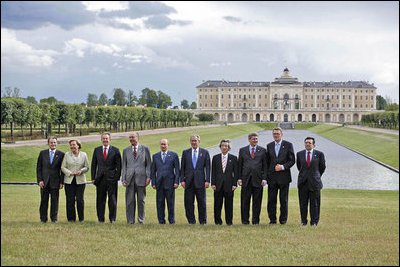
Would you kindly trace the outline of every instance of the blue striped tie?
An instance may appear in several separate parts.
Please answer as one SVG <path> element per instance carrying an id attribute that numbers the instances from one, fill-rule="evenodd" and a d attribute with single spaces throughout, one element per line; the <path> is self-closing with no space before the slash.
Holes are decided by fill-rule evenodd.
<path id="1" fill-rule="evenodd" d="M 196 150 L 194 150 L 193 153 L 193 167 L 196 168 L 197 161 L 197 157 Z"/>

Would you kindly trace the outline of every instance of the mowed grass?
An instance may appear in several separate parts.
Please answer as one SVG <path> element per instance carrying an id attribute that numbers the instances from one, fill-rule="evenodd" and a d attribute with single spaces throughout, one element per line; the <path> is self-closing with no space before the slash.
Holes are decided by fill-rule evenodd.
<path id="1" fill-rule="evenodd" d="M 219 144 L 220 140 L 224 138 L 228 138 L 233 139 L 247 134 L 253 131 L 260 131 L 266 129 L 271 129 L 277 124 L 268 124 L 258 123 L 256 124 L 245 124 L 229 126 L 224 126 L 213 128 L 205 128 L 168 133 L 146 135 L 140 136 L 140 142 L 150 148 L 150 153 L 153 154 L 160 151 L 159 143 L 162 138 L 168 138 L 170 145 L 169 150 L 177 152 L 180 157 L 183 150 L 191 147 L 189 140 L 191 134 L 195 133 L 200 135 L 201 139 L 200 147 L 207 148 Z M 36 169 L 37 159 L 40 151 L 48 148 L 45 140 L 43 145 L 39 146 L 9 147 L 1 147 L 1 181 L 11 181 L 36 182 Z M 81 151 L 86 152 L 89 158 L 89 162 L 91 162 L 93 152 L 95 147 L 102 145 L 101 141 L 99 136 L 99 140 L 94 142 L 83 142 Z M 129 138 L 112 139 L 110 144 L 120 149 L 121 157 L 124 148 L 130 145 Z M 64 152 L 70 151 L 69 144 L 59 144 L 56 148 Z M 88 181 L 91 180 L 90 170 L 86 175 Z"/>
<path id="2" fill-rule="evenodd" d="M 367 155 L 393 167 L 399 170 L 399 136 L 397 135 L 361 130 L 338 126 L 323 124 L 319 124 L 308 129 L 329 139 Z"/>
<path id="3" fill-rule="evenodd" d="M 184 211 L 182 187 L 176 190 L 176 225 L 158 225 L 155 203 L 155 190 L 147 187 L 145 225 L 127 225 L 125 214 L 125 189 L 120 186 L 118 192 L 117 222 L 113 225 L 109 223 L 97 224 L 95 201 L 95 186 L 87 185 L 85 193 L 85 220 L 84 224 L 67 222 L 64 190 L 60 191 L 59 224 L 40 223 L 39 216 L 40 195 L 38 186 L 23 186 L 1 185 L 1 265 L 194 265 L 382 265 L 399 265 L 399 191 L 326 190 L 322 190 L 321 218 L 318 227 L 301 227 L 297 189 L 290 189 L 289 200 L 289 216 L 287 225 L 268 225 L 266 206 L 267 202 L 267 190 L 264 191 L 260 225 L 256 226 L 251 225 L 245 226 L 240 224 L 240 188 L 235 193 L 233 227 L 214 225 L 212 189 L 207 189 L 207 204 L 208 222 L 207 226 L 195 225 L 188 225 Z M 196 204 L 196 219 L 198 218 Z"/>

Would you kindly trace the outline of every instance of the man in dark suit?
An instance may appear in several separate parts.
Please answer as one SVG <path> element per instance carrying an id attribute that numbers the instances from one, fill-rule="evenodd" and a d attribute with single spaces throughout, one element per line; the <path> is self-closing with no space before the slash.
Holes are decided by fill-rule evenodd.
<path id="1" fill-rule="evenodd" d="M 48 219 L 48 208 L 49 194 L 51 197 L 50 218 L 53 223 L 57 223 L 58 217 L 59 190 L 63 188 L 64 176 L 61 171 L 61 165 L 64 157 L 64 153 L 56 149 L 57 143 L 57 138 L 52 136 L 48 138 L 48 143 L 49 149 L 43 150 L 40 153 L 37 162 L 37 182 L 40 188 L 41 197 L 40 210 L 40 218 L 41 222 L 46 223 Z"/>
<path id="2" fill-rule="evenodd" d="M 160 224 L 165 224 L 165 201 L 167 202 L 168 212 L 168 220 L 171 225 L 175 223 L 174 209 L 175 203 L 175 190 L 179 185 L 180 170 L 179 169 L 179 158 L 177 153 L 168 150 L 169 144 L 168 139 L 162 139 L 160 142 L 161 151 L 153 155 L 153 158 L 151 166 L 151 182 L 153 189 L 156 189 L 156 198 L 157 214 L 158 220 Z"/>
<path id="3" fill-rule="evenodd" d="M 119 149 L 110 145 L 111 137 L 110 133 L 104 132 L 101 136 L 101 138 L 103 145 L 94 149 L 92 160 L 91 169 L 92 182 L 96 187 L 96 207 L 98 219 L 98 222 L 104 223 L 105 219 L 105 208 L 107 196 L 108 194 L 109 219 L 111 223 L 115 223 L 116 218 L 117 202 L 118 181 L 121 175 L 121 155 Z"/>
<path id="4" fill-rule="evenodd" d="M 214 191 L 214 218 L 215 224 L 222 225 L 221 212 L 223 204 L 223 199 L 225 199 L 225 221 L 227 225 L 232 225 L 233 211 L 233 205 L 234 191 L 237 186 L 237 179 L 238 175 L 237 166 L 237 157 L 228 153 L 230 149 L 230 140 L 221 140 L 220 145 L 221 153 L 214 156 L 212 160 L 212 174 L 211 176 L 212 188 Z"/>
<path id="5" fill-rule="evenodd" d="M 277 196 L 279 190 L 280 212 L 279 222 L 282 224 L 286 224 L 288 216 L 288 205 L 289 185 L 292 180 L 290 169 L 295 163 L 295 157 L 292 143 L 282 140 L 283 135 L 282 130 L 279 126 L 273 129 L 273 135 L 274 141 L 267 145 L 267 159 L 268 171 L 267 175 L 268 189 L 268 202 L 267 207 L 270 224 L 276 224 L 277 220 L 276 216 Z"/>
<path id="6" fill-rule="evenodd" d="M 184 196 L 185 213 L 189 224 L 195 224 L 196 222 L 194 211 L 194 199 L 196 195 L 198 207 L 199 219 L 200 224 L 205 225 L 207 220 L 206 205 L 206 190 L 209 186 L 210 180 L 210 157 L 208 151 L 199 147 L 200 139 L 200 135 L 193 134 L 190 138 L 192 148 L 183 151 L 181 161 L 181 186 L 185 189 Z"/>
<path id="7" fill-rule="evenodd" d="M 308 201 L 310 205 L 311 226 L 317 226 L 320 215 L 320 192 L 323 186 L 321 179 L 322 175 L 326 169 L 325 158 L 324 154 L 320 151 L 314 149 L 315 145 L 315 139 L 311 137 L 308 137 L 304 140 L 306 149 L 297 153 L 297 159 L 296 164 L 299 171 L 298 178 L 298 191 L 302 224 L 303 226 L 307 225 Z"/>
<path id="8" fill-rule="evenodd" d="M 258 133 L 250 133 L 248 136 L 249 146 L 242 147 L 239 152 L 238 167 L 238 183 L 241 187 L 241 218 L 242 224 L 249 224 L 250 201 L 252 197 L 252 224 L 258 226 L 261 209 L 263 192 L 263 188 L 266 184 L 267 177 L 266 172 L 267 163 L 266 160 L 266 149 L 258 145 Z"/>

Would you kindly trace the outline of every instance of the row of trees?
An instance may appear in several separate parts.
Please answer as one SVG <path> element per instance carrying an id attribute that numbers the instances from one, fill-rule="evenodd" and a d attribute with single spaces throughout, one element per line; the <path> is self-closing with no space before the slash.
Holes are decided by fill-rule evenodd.
<path id="1" fill-rule="evenodd" d="M 111 105 L 124 106 L 146 105 L 149 107 L 166 108 L 172 106 L 172 102 L 170 96 L 165 93 L 161 91 L 157 91 L 147 88 L 146 88 L 141 91 L 141 95 L 138 99 L 134 94 L 133 90 L 124 91 L 124 90 L 120 88 L 116 88 L 113 90 L 113 94 L 111 98 L 108 98 L 104 92 L 98 96 L 92 93 L 89 93 L 86 100 L 86 103 L 81 103 L 90 107 Z M 3 94 L 3 98 L 20 98 L 22 94 L 22 90 L 16 87 L 13 88 L 9 87 L 5 87 Z M 47 98 L 40 99 L 40 103 L 47 103 L 51 105 L 59 103 L 63 101 L 59 101 L 53 96 L 51 96 Z M 196 109 L 197 107 L 196 102 L 192 102 L 189 106 L 189 102 L 185 99 L 180 102 L 182 108 L 187 109 Z M 26 99 L 27 103 L 38 104 L 38 101 L 32 96 L 28 96 Z"/>
<path id="2" fill-rule="evenodd" d="M 82 125 L 89 127 L 94 127 L 100 131 L 106 130 L 123 131 L 138 129 L 150 128 L 171 127 L 190 125 L 193 116 L 192 112 L 170 109 L 138 108 L 119 106 L 86 107 L 82 104 L 68 104 L 62 103 L 52 104 L 44 103 L 36 104 L 28 103 L 25 99 L 19 98 L 1 98 L 1 125 L 10 125 L 11 131 L 11 136 L 13 136 L 13 131 L 16 126 L 21 127 L 22 136 L 25 127 L 30 127 L 30 136 L 32 133 L 33 129 L 40 125 L 41 129 L 41 134 L 46 137 L 53 132 L 53 128 L 58 128 L 58 133 L 61 133 L 61 127 L 65 128 L 65 134 L 75 133 L 78 125 L 82 129 Z"/>
<path id="3" fill-rule="evenodd" d="M 396 128 L 396 130 L 399 126 L 399 111 L 387 111 L 383 112 L 375 113 L 363 115 L 361 121 L 363 125 L 375 127 L 387 128 L 391 129 Z"/>

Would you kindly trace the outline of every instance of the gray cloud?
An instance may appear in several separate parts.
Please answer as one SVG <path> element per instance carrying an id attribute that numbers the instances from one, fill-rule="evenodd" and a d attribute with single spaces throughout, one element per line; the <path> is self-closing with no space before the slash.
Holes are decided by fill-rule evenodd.
<path id="1" fill-rule="evenodd" d="M 239 17 L 229 16 L 225 16 L 222 18 L 230 22 L 235 23 L 242 22 L 242 19 L 238 18 Z"/>
<path id="2" fill-rule="evenodd" d="M 93 22 L 95 19 L 95 15 L 91 12 L 87 11 L 81 2 L 61 2 L 51 1 L 47 2 L 37 1 L 1 1 L 1 25 L 6 28 L 13 29 L 20 29 L 29 30 L 38 28 L 50 24 L 54 24 L 68 30 L 74 27 Z"/>
<path id="3" fill-rule="evenodd" d="M 129 9 L 124 10 L 108 11 L 104 11 L 99 14 L 100 17 L 108 18 L 113 17 L 126 17 L 134 19 L 154 15 L 163 15 L 167 14 L 176 13 L 175 9 L 160 2 L 138 1 L 129 2 Z"/>
<path id="4" fill-rule="evenodd" d="M 171 25 L 178 25 L 183 26 L 187 25 L 191 23 L 190 21 L 181 21 L 173 20 L 168 17 L 165 15 L 155 15 L 157 16 L 152 16 L 144 20 L 145 26 L 148 28 L 159 29 L 163 29 Z"/>

